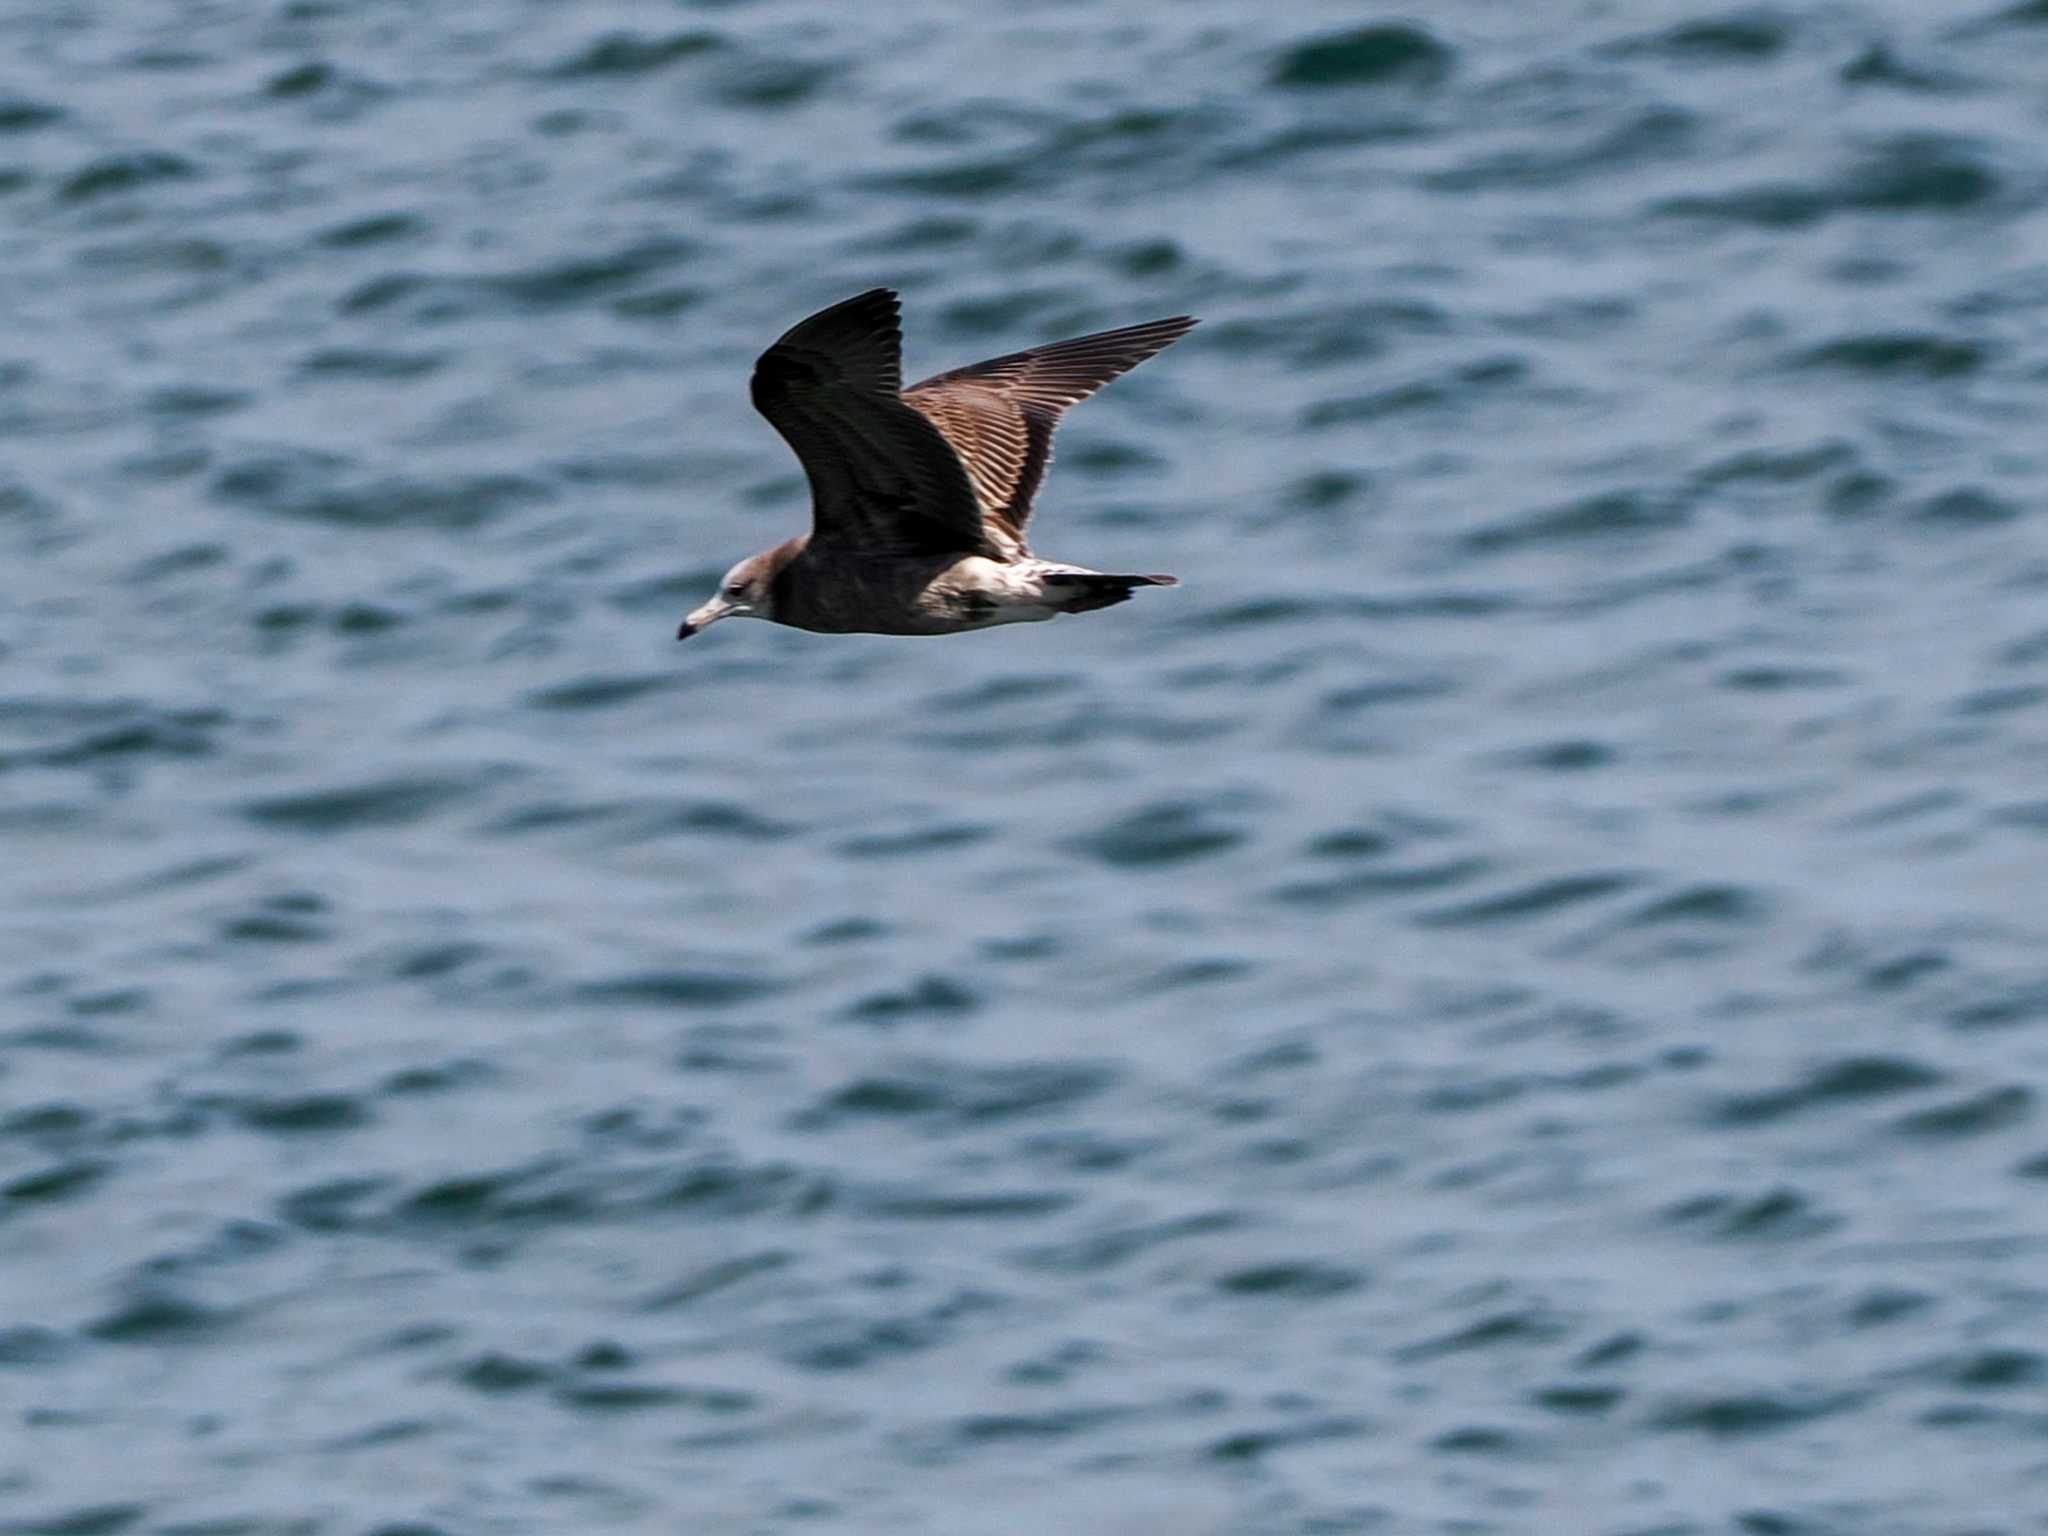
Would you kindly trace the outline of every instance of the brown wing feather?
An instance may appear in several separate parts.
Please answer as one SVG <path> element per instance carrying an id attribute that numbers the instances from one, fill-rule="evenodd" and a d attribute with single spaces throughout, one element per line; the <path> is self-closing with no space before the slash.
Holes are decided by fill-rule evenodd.
<path id="1" fill-rule="evenodd" d="M 897 295 L 877 288 L 830 307 L 794 326 L 759 358 L 751 382 L 752 401 L 795 451 L 807 474 L 813 493 L 814 542 L 879 553 L 1003 552 L 985 528 L 979 504 L 961 459 L 929 419 L 905 404 L 900 395 L 901 330 Z"/>
<path id="2" fill-rule="evenodd" d="M 1053 434 L 1064 411 L 1180 338 L 1197 322 L 1192 317 L 1178 316 L 1028 349 L 934 376 L 904 391 L 902 399 L 935 425 L 962 462 L 990 536 L 1012 555 L 1024 553 L 1023 531 L 1051 456 Z"/>

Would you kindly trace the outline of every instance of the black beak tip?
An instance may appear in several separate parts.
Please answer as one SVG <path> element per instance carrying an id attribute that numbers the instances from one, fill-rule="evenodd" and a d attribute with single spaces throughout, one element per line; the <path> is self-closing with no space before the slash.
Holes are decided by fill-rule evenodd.
<path id="1" fill-rule="evenodd" d="M 696 632 L 695 626 L 685 621 L 679 628 L 676 637 L 679 641 L 689 638 Z"/>

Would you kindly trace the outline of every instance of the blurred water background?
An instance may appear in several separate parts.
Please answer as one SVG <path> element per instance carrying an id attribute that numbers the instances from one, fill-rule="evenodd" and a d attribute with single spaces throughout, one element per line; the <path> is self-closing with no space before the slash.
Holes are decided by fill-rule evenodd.
<path id="1" fill-rule="evenodd" d="M 474 1533 L 1565 1533 L 1954 1536 L 2048 1530 L 2048 876 L 2048 4 L 1293 4 L 536 0 L 10 0 L 0 23 L 0 1522 L 7 1536 L 470 1536 Z M 820 637 L 737 623 L 678 648 L 673 626 L 731 560 L 805 526 L 801 473 L 746 398 L 752 356 L 803 313 L 876 282 L 904 290 L 910 377 L 1075 332 L 1192 310 L 1204 327 L 1069 419 L 1036 532 L 1056 556 L 1185 580 L 1105 615 L 939 641 Z"/>

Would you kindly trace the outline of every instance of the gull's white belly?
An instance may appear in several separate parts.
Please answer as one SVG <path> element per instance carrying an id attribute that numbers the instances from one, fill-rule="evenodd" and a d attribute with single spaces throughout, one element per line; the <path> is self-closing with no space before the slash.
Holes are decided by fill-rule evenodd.
<path id="1" fill-rule="evenodd" d="M 1001 562 L 970 555 L 953 564 L 932 583 L 929 593 L 952 610 L 962 628 L 978 628 L 1013 622 L 1031 622 L 1052 618 L 1063 610 L 1053 602 L 1043 579 L 1049 573 L 1089 573 L 1085 567 L 1035 559 L 1012 562 Z"/>

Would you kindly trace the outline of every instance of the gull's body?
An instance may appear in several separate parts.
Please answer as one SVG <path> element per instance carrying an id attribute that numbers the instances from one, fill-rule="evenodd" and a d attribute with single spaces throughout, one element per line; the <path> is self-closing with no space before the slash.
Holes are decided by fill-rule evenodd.
<path id="1" fill-rule="evenodd" d="M 1035 557 L 1024 539 L 1032 501 L 1050 460 L 1052 435 L 1064 410 L 1185 334 L 1196 321 L 1177 317 L 1029 349 L 901 387 L 899 307 L 895 293 L 876 288 L 801 321 L 759 358 L 752 381 L 753 402 L 792 446 L 806 469 L 813 496 L 813 531 L 742 561 L 728 573 L 715 597 L 687 617 L 679 639 L 728 616 L 757 617 L 813 631 L 920 635 L 952 633 L 1112 606 L 1143 585 L 1174 585 L 1172 576 L 1109 574 Z"/>

